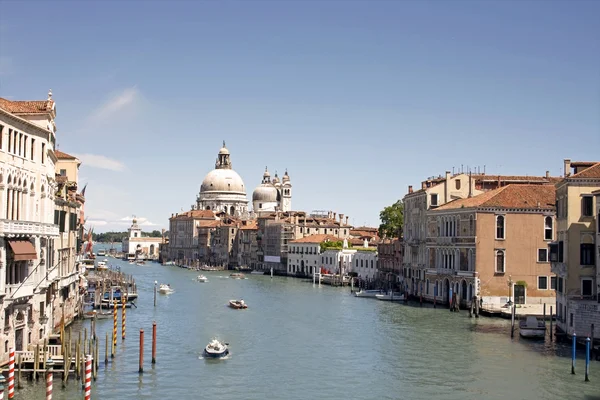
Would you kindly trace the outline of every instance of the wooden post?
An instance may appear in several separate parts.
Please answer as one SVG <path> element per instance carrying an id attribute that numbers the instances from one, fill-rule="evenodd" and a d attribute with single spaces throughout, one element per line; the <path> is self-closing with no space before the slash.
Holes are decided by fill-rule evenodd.
<path id="1" fill-rule="evenodd" d="M 22 356 L 20 353 L 18 356 L 18 360 L 17 364 L 18 368 L 18 373 L 17 388 L 20 389 L 22 388 L 22 384 L 21 380 L 22 378 L 21 373 L 22 365 Z"/>
<path id="2" fill-rule="evenodd" d="M 473 298 L 470 303 L 469 312 L 469 317 L 472 318 L 473 314 L 474 305 L 473 300 Z"/>
<path id="3" fill-rule="evenodd" d="M 550 339 L 552 342 L 553 338 L 553 306 L 550 306 Z"/>
<path id="4" fill-rule="evenodd" d="M 515 337 L 514 336 L 515 322 L 516 309 L 516 305 L 514 304 L 512 304 L 511 317 L 511 338 Z"/>
<path id="5" fill-rule="evenodd" d="M 34 360 L 33 367 L 34 369 L 33 374 L 34 380 L 37 380 L 39 376 L 38 372 L 39 368 L 39 363 L 40 347 L 38 343 L 34 349 Z"/>
<path id="6" fill-rule="evenodd" d="M 106 335 L 106 339 L 105 356 L 105 366 L 109 365 L 108 364 L 109 345 L 109 335 L 107 331 Z"/>
<path id="7" fill-rule="evenodd" d="M 591 349 L 591 353 L 590 353 L 593 359 L 594 353 L 594 325 L 592 322 L 591 326 L 590 337 L 591 343 L 590 341 Z"/>
<path id="8" fill-rule="evenodd" d="M 590 353 L 590 337 L 586 338 L 586 346 L 585 365 L 585 379 L 584 377 L 585 382 L 589 382 L 589 373 Z"/>
<path id="9" fill-rule="evenodd" d="M 475 308 L 475 317 L 478 318 L 479 318 L 480 306 L 480 302 L 478 296 L 474 296 Z"/>
<path id="10" fill-rule="evenodd" d="M 143 367 L 144 339 L 144 330 L 140 329 L 139 349 L 139 374 L 143 373 Z"/>
<path id="11" fill-rule="evenodd" d="M 156 363 L 156 342 L 157 334 L 156 327 L 156 323 L 154 320 L 152 330 L 152 354 L 151 363 L 154 364 Z"/>
<path id="12" fill-rule="evenodd" d="M 576 333 L 573 333 L 572 340 L 572 357 L 571 374 L 575 374 L 575 369 L 576 349 Z"/>
<path id="13" fill-rule="evenodd" d="M 122 294 L 122 322 L 121 326 L 122 339 L 124 342 L 126 335 L 126 296 L 123 296 Z"/>
<path id="14" fill-rule="evenodd" d="M 95 342 L 95 349 L 93 363 L 93 370 L 94 380 L 96 380 L 97 376 L 98 365 L 99 361 L 98 362 L 99 354 L 99 342 L 97 339 Z"/>
<path id="15" fill-rule="evenodd" d="M 546 303 L 544 303 L 543 306 L 543 317 L 544 325 L 546 325 Z"/>

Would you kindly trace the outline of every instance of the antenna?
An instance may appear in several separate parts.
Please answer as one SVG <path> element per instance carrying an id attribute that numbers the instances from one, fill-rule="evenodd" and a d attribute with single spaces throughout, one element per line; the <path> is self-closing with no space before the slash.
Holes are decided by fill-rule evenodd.
<path id="1" fill-rule="evenodd" d="M 485 176 L 486 170 L 486 165 L 484 165 L 483 168 L 483 173 Z"/>

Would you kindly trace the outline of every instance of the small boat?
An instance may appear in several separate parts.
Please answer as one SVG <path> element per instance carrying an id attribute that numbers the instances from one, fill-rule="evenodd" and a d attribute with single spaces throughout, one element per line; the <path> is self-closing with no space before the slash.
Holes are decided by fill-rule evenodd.
<path id="1" fill-rule="evenodd" d="M 224 343 L 214 338 L 205 348 L 204 352 L 206 357 L 215 358 L 221 358 L 227 356 L 229 353 L 228 347 L 228 343 Z"/>
<path id="2" fill-rule="evenodd" d="M 526 338 L 545 338 L 546 326 L 544 320 L 540 320 L 535 316 L 531 316 L 526 316 L 526 318 L 519 321 L 519 333 L 521 337 Z"/>
<path id="3" fill-rule="evenodd" d="M 106 256 L 106 251 L 104 250 L 98 250 L 97 255 L 102 257 Z"/>
<path id="4" fill-rule="evenodd" d="M 99 311 L 101 312 L 96 312 L 95 315 L 96 319 L 106 319 L 111 318 L 115 315 L 114 314 L 113 312 L 107 312 Z M 90 319 L 94 318 L 94 311 L 88 311 L 83 314 L 83 318 L 86 319 Z"/>
<path id="5" fill-rule="evenodd" d="M 171 287 L 170 284 L 161 284 L 159 287 L 159 292 L 163 294 L 169 294 L 173 292 L 174 291 Z"/>
<path id="6" fill-rule="evenodd" d="M 101 271 L 103 270 L 107 270 L 108 268 L 106 262 L 108 260 L 103 260 L 105 261 L 98 261 L 96 267 L 96 269 Z"/>
<path id="7" fill-rule="evenodd" d="M 242 273 L 232 273 L 231 275 L 230 273 L 230 278 L 235 279 L 245 279 L 245 275 Z"/>
<path id="8" fill-rule="evenodd" d="M 248 308 L 247 304 L 245 303 L 243 299 L 239 300 L 231 300 L 229 301 L 229 305 L 231 308 L 238 309 L 244 309 Z"/>
<path id="9" fill-rule="evenodd" d="M 146 263 L 145 261 L 141 260 L 140 261 L 136 261 L 136 263 L 134 264 L 141 266 L 141 265 L 145 265 Z"/>
<path id="10" fill-rule="evenodd" d="M 197 278 L 198 281 L 201 282 L 208 282 L 208 278 L 207 277 L 203 275 L 199 275 Z"/>
<path id="11" fill-rule="evenodd" d="M 386 294 L 376 294 L 375 296 L 378 300 L 391 301 L 395 301 L 393 300 L 399 301 L 404 299 L 404 296 L 399 292 L 394 292 L 392 293 L 390 292 Z"/>
<path id="12" fill-rule="evenodd" d="M 384 296 L 385 292 L 381 290 L 365 290 L 361 289 L 361 290 L 353 294 L 357 297 L 362 297 L 375 298 L 379 294 Z"/>

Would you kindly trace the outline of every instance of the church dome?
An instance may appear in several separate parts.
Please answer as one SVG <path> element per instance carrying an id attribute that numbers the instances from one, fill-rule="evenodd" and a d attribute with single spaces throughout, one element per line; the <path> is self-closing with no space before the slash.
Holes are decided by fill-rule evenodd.
<path id="1" fill-rule="evenodd" d="M 215 192 L 226 192 L 237 193 L 245 195 L 246 194 L 244 184 L 239 174 L 232 169 L 214 169 L 206 175 L 201 185 L 200 193 Z"/>
<path id="2" fill-rule="evenodd" d="M 270 184 L 261 184 L 255 189 L 252 195 L 252 202 L 257 201 L 266 203 L 269 202 L 277 202 L 277 197 L 278 193 L 276 188 Z"/>

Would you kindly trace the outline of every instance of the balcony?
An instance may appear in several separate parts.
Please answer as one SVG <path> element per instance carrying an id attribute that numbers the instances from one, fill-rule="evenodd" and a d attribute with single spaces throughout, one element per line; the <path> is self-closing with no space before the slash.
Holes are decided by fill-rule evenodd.
<path id="1" fill-rule="evenodd" d="M 5 288 L 5 292 L 6 298 L 5 300 L 16 299 L 23 297 L 32 297 L 34 293 L 35 286 L 33 282 L 27 282 L 23 284 L 7 284 Z"/>
<path id="2" fill-rule="evenodd" d="M 59 236 L 59 229 L 57 225 L 37 222 L 5 220 L 3 218 L 0 222 L 0 236 L 17 235 L 29 235 L 52 236 Z"/>

